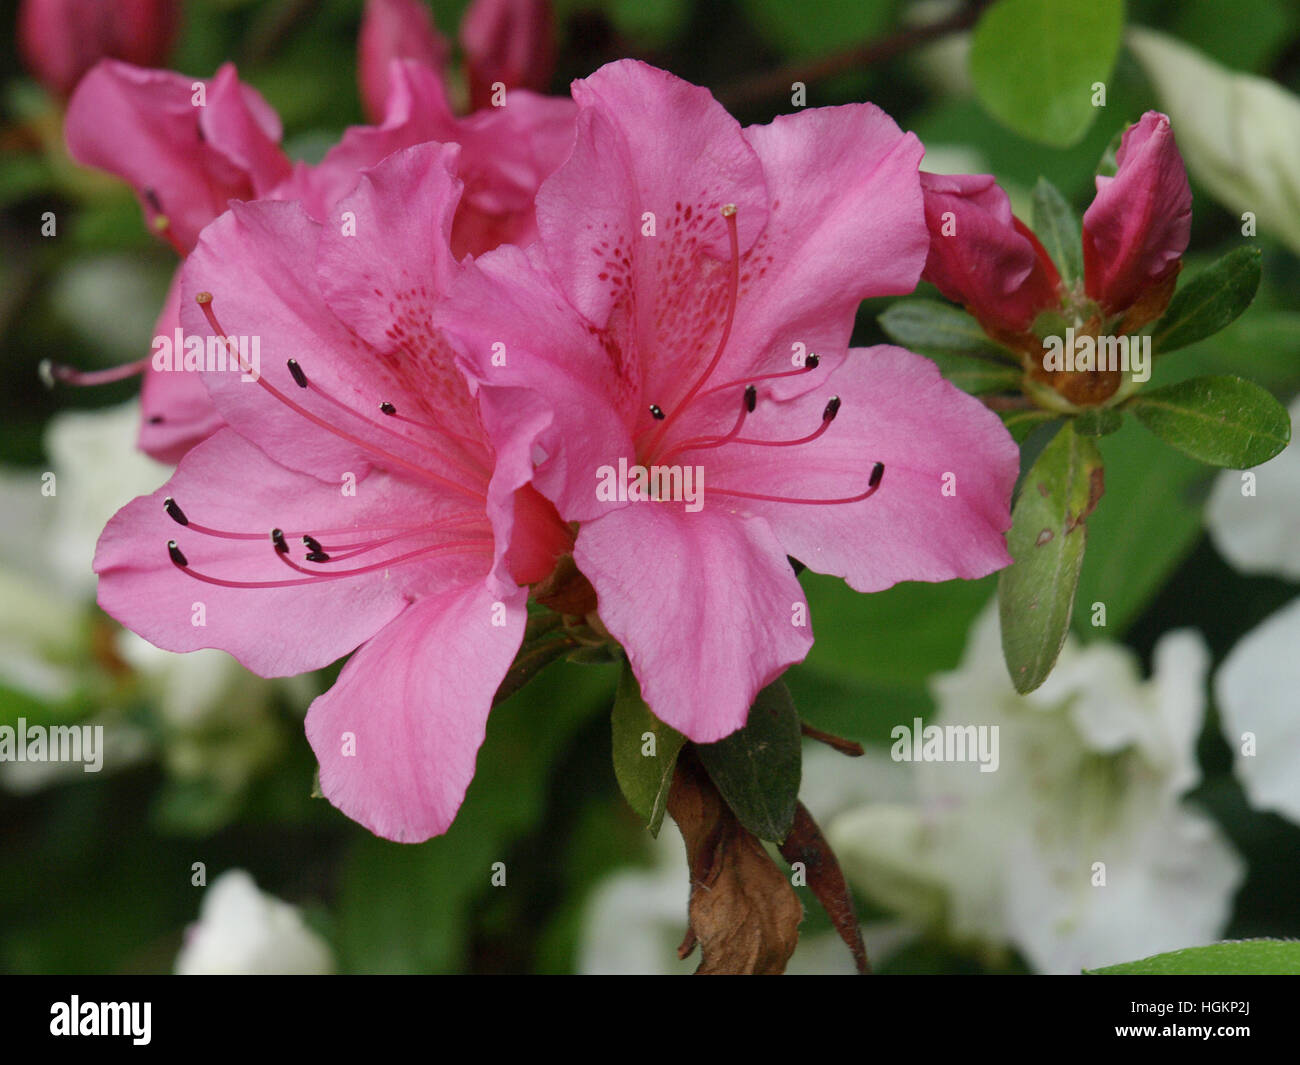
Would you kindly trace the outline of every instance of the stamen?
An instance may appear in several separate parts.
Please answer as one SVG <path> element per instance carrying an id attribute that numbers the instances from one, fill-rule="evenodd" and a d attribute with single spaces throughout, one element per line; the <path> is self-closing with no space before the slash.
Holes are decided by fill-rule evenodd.
<path id="1" fill-rule="evenodd" d="M 291 358 L 287 360 L 287 366 L 296 384 L 301 388 L 306 389 L 308 386 L 308 381 L 303 371 L 295 359 Z"/>
<path id="2" fill-rule="evenodd" d="M 303 535 L 301 539 L 304 545 L 313 553 L 322 553 L 323 551 L 320 543 L 313 537 L 309 535 Z"/>
<path id="3" fill-rule="evenodd" d="M 649 404 L 649 412 L 654 419 L 658 421 L 663 421 L 665 417 L 663 410 L 656 404 Z"/>
<path id="4" fill-rule="evenodd" d="M 835 418 L 841 406 L 841 400 L 839 396 L 832 396 L 825 407 L 822 418 L 824 422 L 829 422 Z"/>
<path id="5" fill-rule="evenodd" d="M 802 375 L 816 369 L 820 362 L 820 356 L 814 353 L 810 353 L 805 358 L 804 366 L 792 370 L 759 375 L 733 380 L 707 389 L 700 394 L 700 398 L 733 388 L 737 386 L 752 383 L 760 383 L 765 381 Z"/>
<path id="6" fill-rule="evenodd" d="M 376 563 L 350 570 L 316 572 L 299 566 L 283 555 L 277 555 L 285 564 L 309 576 L 299 579 L 260 581 L 240 581 L 214 577 L 191 569 L 185 557 L 174 541 L 169 541 L 168 546 L 172 561 L 189 576 L 202 582 L 224 587 L 244 589 L 260 589 L 298 587 L 324 581 L 344 579 L 388 568 L 442 551 L 468 555 L 491 550 L 491 539 L 484 538 L 476 540 L 456 541 L 422 548 Z"/>
<path id="7" fill-rule="evenodd" d="M 748 492 L 714 487 L 709 490 L 711 494 L 773 502 L 809 505 L 833 505 L 854 503 L 867 499 L 877 491 L 882 481 L 884 470 L 884 463 L 876 462 L 869 477 L 867 490 L 855 496 L 835 499 L 812 499 L 787 497 Z"/>
<path id="8" fill-rule="evenodd" d="M 750 413 L 754 412 L 756 407 L 757 395 L 756 388 L 752 383 L 746 387 L 744 395 L 746 410 Z"/>
<path id="9" fill-rule="evenodd" d="M 189 523 L 188 519 L 181 508 L 177 505 L 172 497 L 168 497 L 164 499 L 163 505 L 166 512 L 174 521 L 183 526 L 187 526 Z"/>
<path id="10" fill-rule="evenodd" d="M 38 374 L 47 388 L 52 388 L 58 383 L 82 387 L 91 387 L 113 383 L 143 374 L 149 367 L 151 357 L 147 356 L 141 359 L 115 367 L 94 371 L 82 371 L 67 365 L 56 363 L 49 359 L 43 359 L 38 366 Z"/>
<path id="11" fill-rule="evenodd" d="M 237 354 L 241 370 L 255 378 L 257 384 L 286 406 L 317 426 L 388 462 L 400 467 L 416 476 L 466 494 L 477 500 L 486 501 L 485 495 L 451 479 L 444 477 L 375 445 L 334 425 L 303 407 L 266 381 L 264 375 L 254 374 L 241 355 Z M 208 292 L 199 292 L 195 297 L 214 332 L 229 346 L 231 342 L 215 316 L 212 306 L 212 295 Z M 325 394 L 315 390 L 320 396 Z"/>
<path id="12" fill-rule="evenodd" d="M 395 406 L 389 402 L 385 401 L 380 404 L 380 409 L 383 414 L 390 416 L 394 416 L 397 412 Z"/>
<path id="13" fill-rule="evenodd" d="M 271 531 L 271 539 L 276 551 L 280 554 L 287 555 L 290 549 L 286 540 L 285 535 L 281 529 L 276 528 Z"/>

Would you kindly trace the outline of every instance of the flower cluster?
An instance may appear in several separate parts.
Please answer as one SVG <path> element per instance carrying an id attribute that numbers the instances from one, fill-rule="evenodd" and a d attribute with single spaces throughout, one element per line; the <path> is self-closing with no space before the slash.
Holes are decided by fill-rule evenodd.
<path id="1" fill-rule="evenodd" d="M 923 276 L 969 306 L 992 335 L 1026 345 L 1043 310 L 1073 309 L 1093 326 L 1136 328 L 1167 302 L 1187 237 L 1187 209 L 1171 193 L 1177 156 L 1165 119 L 1151 114 L 1129 132 L 1085 222 L 1083 286 L 1069 287 L 989 178 L 937 178 L 918 171 L 923 146 L 870 103 L 812 109 L 743 128 L 705 90 L 636 60 L 614 62 L 573 84 L 570 98 L 538 96 L 552 65 L 544 4 L 478 2 L 461 29 L 472 112 L 457 114 L 447 78 L 449 49 L 419 6 L 372 0 L 361 40 L 361 87 L 377 124 L 354 127 L 314 167 L 289 160 L 274 111 L 227 66 L 207 81 L 105 59 L 83 79 L 67 111 L 71 153 L 132 183 L 151 226 L 183 257 L 157 331 L 182 343 L 170 368 L 149 357 L 131 369 L 145 374 L 141 448 L 177 467 L 165 486 L 122 507 L 101 535 L 94 563 L 102 608 L 155 645 L 174 652 L 218 647 L 263 677 L 297 675 L 352 654 L 332 688 L 313 702 L 305 722 L 325 795 L 350 817 L 390 840 L 420 841 L 447 830 L 470 783 L 489 712 L 539 615 L 549 610 L 566 632 L 625 656 L 649 710 L 692 742 L 712 743 L 742 728 L 758 692 L 807 655 L 813 640 L 798 572 L 803 566 L 870 593 L 900 582 L 979 578 L 1003 567 L 1019 451 L 995 413 L 945 380 L 931 361 L 898 346 L 852 347 L 855 316 L 864 299 L 910 293 Z M 941 236 L 950 213 L 960 238 Z"/>

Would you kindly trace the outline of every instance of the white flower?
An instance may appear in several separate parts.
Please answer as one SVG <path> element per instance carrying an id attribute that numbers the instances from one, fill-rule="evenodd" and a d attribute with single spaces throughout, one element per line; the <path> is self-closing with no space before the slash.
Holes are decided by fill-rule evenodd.
<path id="1" fill-rule="evenodd" d="M 1224 735 L 1234 754 L 1234 771 L 1253 806 L 1272 810 L 1300 824 L 1300 654 L 1300 601 L 1298 597 L 1238 640 L 1216 674 L 1214 688 Z M 1217 549 L 1241 572 L 1273 575 L 1300 582 L 1300 445 L 1294 440 L 1279 456 L 1255 468 L 1254 495 L 1243 495 L 1242 473 L 1228 470 L 1218 476 L 1207 513 L 1207 523 Z M 1300 419 L 1299 399 L 1289 409 L 1293 420 Z"/>
<path id="2" fill-rule="evenodd" d="M 1113 643 L 1078 644 L 1070 638 L 1049 681 L 1028 696 L 1017 696 L 1003 667 L 996 610 L 977 619 L 960 668 L 931 682 L 939 712 L 926 724 L 997 727 L 999 758 L 997 771 L 983 772 L 978 761 L 914 763 L 915 802 L 868 805 L 832 821 L 828 834 L 855 887 L 914 923 L 943 931 L 959 944 L 993 950 L 1012 944 L 1039 972 L 1075 972 L 1215 939 L 1230 916 L 1230 899 L 1242 876 L 1242 865 L 1214 823 L 1186 807 L 1179 797 L 1199 779 L 1193 746 L 1203 719 L 1208 652 L 1198 634 L 1169 632 L 1156 644 L 1154 677 L 1144 682 L 1131 652 Z"/>
<path id="3" fill-rule="evenodd" d="M 297 908 L 258 889 L 250 875 L 242 870 L 230 870 L 219 876 L 205 892 L 198 922 L 187 929 L 185 942 L 177 958 L 174 971 L 181 975 L 242 974 L 283 974 L 298 975 L 329 974 L 334 971 L 333 957 L 326 942 L 305 924 Z"/>
<path id="4" fill-rule="evenodd" d="M 89 598 L 94 594 L 96 579 L 91 567 L 99 534 L 117 510 L 137 496 L 149 494 L 166 481 L 171 469 L 138 451 L 135 446 L 140 420 L 139 404 L 135 400 L 117 407 L 91 412 L 67 411 L 57 414 L 46 429 L 45 442 L 56 476 L 56 494 L 49 499 L 52 511 L 47 549 L 54 575 L 66 589 Z"/>
<path id="5" fill-rule="evenodd" d="M 1128 31 L 1128 44 L 1154 85 L 1163 109 L 1170 115 L 1180 151 L 1192 176 L 1220 201 L 1234 211 L 1254 213 L 1259 234 L 1274 236 L 1300 254 L 1300 102 L 1298 98 L 1268 79 L 1232 71 L 1217 64 L 1193 48 L 1146 28 L 1134 27 Z"/>
<path id="6" fill-rule="evenodd" d="M 1207 527 L 1216 549 L 1241 573 L 1274 575 L 1293 581 L 1300 581 L 1300 438 L 1293 438 L 1290 444 L 1272 459 L 1247 471 L 1226 470 L 1218 475 L 1206 509 Z M 1291 404 L 1289 412 L 1293 424 L 1300 424 L 1300 398 Z"/>

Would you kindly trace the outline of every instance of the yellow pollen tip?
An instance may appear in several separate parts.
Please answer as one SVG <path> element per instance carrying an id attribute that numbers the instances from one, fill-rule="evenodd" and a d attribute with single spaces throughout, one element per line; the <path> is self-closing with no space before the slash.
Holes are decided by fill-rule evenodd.
<path id="1" fill-rule="evenodd" d="M 153 217 L 152 222 L 153 227 L 160 232 L 168 230 L 170 226 L 169 218 L 164 215 L 160 214 Z"/>
<path id="2" fill-rule="evenodd" d="M 212 293 L 204 291 L 196 294 L 195 299 L 198 304 L 202 305 L 210 303 L 212 300 Z"/>
<path id="3" fill-rule="evenodd" d="M 721 207 L 721 214 L 725 217 L 733 217 L 737 212 L 737 207 L 733 204 L 729 204 Z"/>

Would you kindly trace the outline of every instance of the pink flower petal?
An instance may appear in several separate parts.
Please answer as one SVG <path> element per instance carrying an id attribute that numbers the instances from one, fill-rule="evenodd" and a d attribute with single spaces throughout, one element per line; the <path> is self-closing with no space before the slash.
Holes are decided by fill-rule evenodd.
<path id="1" fill-rule="evenodd" d="M 859 592 L 879 591 L 903 580 L 937 581 L 978 578 L 1010 564 L 1003 535 L 1010 526 L 1009 500 L 1019 469 L 1019 451 L 995 414 L 942 378 L 932 361 L 895 346 L 850 350 L 848 358 L 813 391 L 783 403 L 760 402 L 747 424 L 745 436 L 770 440 L 797 439 L 819 427 L 828 397 L 839 396 L 839 410 L 826 432 L 813 443 L 789 448 L 736 445 L 682 456 L 682 462 L 701 461 L 707 470 L 706 510 L 732 506 L 764 517 L 785 551 L 815 571 L 843 577 Z M 875 494 L 860 502 L 831 506 L 728 499 L 715 491 L 724 488 L 803 499 L 852 497 L 866 489 L 874 462 L 884 463 L 883 480 Z"/>
<path id="2" fill-rule="evenodd" d="M 167 542 L 175 539 L 193 572 L 233 581 L 300 581 L 306 579 L 279 560 L 268 533 L 279 527 L 293 540 L 294 559 L 301 560 L 300 534 L 309 533 L 328 543 L 362 541 L 380 536 L 369 526 L 396 521 L 395 513 L 409 515 L 408 522 L 430 521 L 452 511 L 454 503 L 432 499 L 417 486 L 380 473 L 359 479 L 355 496 L 343 497 L 338 483 L 328 483 L 284 469 L 229 429 L 223 429 L 188 453 L 169 482 L 153 494 L 133 500 L 110 521 L 100 539 L 93 566 L 100 577 L 98 602 L 109 614 L 159 647 L 178 652 L 213 646 L 225 650 L 263 677 L 290 675 L 325 666 L 365 641 L 401 612 L 410 599 L 467 572 L 485 573 L 491 553 L 484 522 L 478 526 L 485 545 L 477 561 L 454 555 L 436 556 L 424 565 L 397 566 L 359 576 L 274 588 L 230 588 L 209 584 L 181 572 L 168 557 Z M 181 508 L 190 524 L 182 527 L 166 514 L 162 501 L 170 495 Z M 234 540 L 203 534 L 196 526 L 255 535 L 255 540 Z M 339 567 L 361 567 L 368 557 L 364 555 Z"/>
<path id="3" fill-rule="evenodd" d="M 162 214 L 177 245 L 188 252 L 202 228 L 225 209 L 228 201 L 263 195 L 290 175 L 290 164 L 278 147 L 279 127 L 273 111 L 251 88 L 238 84 L 233 65 L 226 64 L 211 81 L 106 60 L 86 74 L 69 104 L 65 129 L 70 154 L 81 163 L 116 174 L 134 187 L 149 218 Z M 204 83 L 207 100 L 205 107 L 194 106 L 195 82 Z"/>
<path id="4" fill-rule="evenodd" d="M 1186 171 L 1167 116 L 1151 110 L 1125 131 L 1117 157 L 1118 171 L 1113 177 L 1096 177 L 1097 196 L 1083 216 L 1083 247 L 1087 293 L 1112 314 L 1134 305 L 1145 290 L 1167 279 L 1177 268 L 1190 239 L 1192 197 Z"/>
<path id="5" fill-rule="evenodd" d="M 573 557 L 598 594 L 600 619 L 625 648 L 643 697 L 656 715 L 697 743 L 715 742 L 743 725 L 756 692 L 805 657 L 812 643 L 811 628 L 795 623 L 808 617 L 803 592 L 780 544 L 762 520 L 740 517 L 712 503 L 697 513 L 685 513 L 681 504 L 639 501 L 582 526 Z"/>
<path id="6" fill-rule="evenodd" d="M 358 79 L 363 103 L 370 121 L 378 123 L 383 119 L 390 86 L 390 65 L 393 60 L 413 60 L 441 76 L 450 58 L 450 44 L 435 27 L 428 8 L 421 0 L 367 0 L 358 39 Z"/>
<path id="7" fill-rule="evenodd" d="M 141 390 L 142 415 L 138 441 L 139 448 L 158 461 L 174 465 L 195 445 L 212 434 L 224 424 L 198 374 L 175 370 L 156 371 L 151 364 L 143 378 Z M 178 268 L 170 284 L 163 308 L 154 330 L 155 337 L 166 338 L 172 345 L 179 328 L 180 272 Z"/>
<path id="8" fill-rule="evenodd" d="M 400 842 L 420 842 L 445 832 L 457 813 L 473 774 L 493 697 L 520 646 L 526 615 L 526 589 L 518 589 L 509 599 L 499 600 L 481 584 L 469 584 L 416 602 L 353 656 L 330 691 L 314 700 L 306 721 L 307 736 L 319 761 L 321 790 L 336 807 L 380 836 Z"/>

